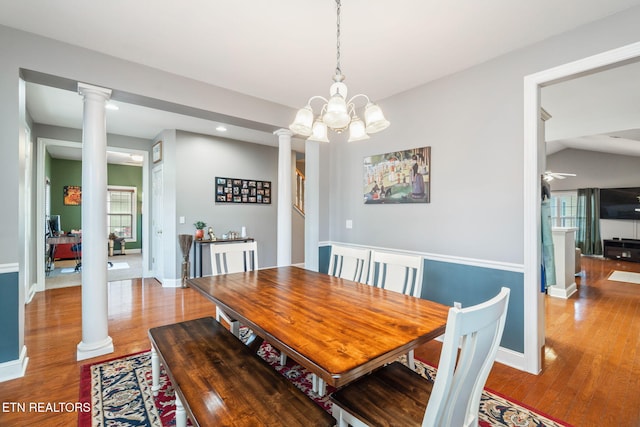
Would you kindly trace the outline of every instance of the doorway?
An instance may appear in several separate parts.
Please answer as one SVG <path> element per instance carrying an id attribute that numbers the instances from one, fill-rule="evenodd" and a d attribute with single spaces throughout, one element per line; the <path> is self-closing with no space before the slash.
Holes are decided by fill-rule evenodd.
<path id="1" fill-rule="evenodd" d="M 544 146 L 544 128 L 540 118 L 541 98 L 541 88 L 584 75 L 623 65 L 640 59 L 640 42 L 629 45 L 531 75 L 525 77 L 524 82 L 524 248 L 524 292 L 525 302 L 524 306 L 525 328 L 524 332 L 525 370 L 535 374 L 540 373 L 542 360 L 541 349 L 544 343 L 544 294 L 540 292 L 540 265 L 541 261 L 540 224 L 540 177 L 544 170 L 546 152 Z"/>
<path id="2" fill-rule="evenodd" d="M 46 247 L 46 218 L 49 201 L 47 188 L 50 178 L 47 174 L 46 165 L 49 151 L 53 149 L 63 151 L 63 158 L 69 160 L 81 160 L 81 154 L 82 144 L 78 142 L 58 140 L 46 138 L 37 138 L 36 188 L 37 196 L 35 213 L 33 215 L 36 221 L 36 235 L 44 237 L 36 239 L 36 254 L 43 254 L 37 258 L 36 281 L 36 291 L 43 291 L 49 288 L 45 261 Z M 141 249 L 127 252 L 132 258 L 128 260 L 118 259 L 119 264 L 113 272 L 110 271 L 108 277 L 114 280 L 122 280 L 127 277 L 127 273 L 136 277 L 147 277 L 145 266 L 147 262 L 148 257 L 144 248 L 148 248 L 148 230 L 147 221 L 141 221 L 142 231 L 136 234 L 141 236 Z M 110 162 L 117 162 L 118 157 L 135 155 L 142 156 L 142 174 L 141 187 L 138 192 L 142 194 L 142 206 L 148 205 L 147 201 L 148 153 L 144 151 L 112 147 L 108 147 L 109 157 L 115 158 Z M 69 280 L 61 280 L 70 286 L 77 285 L 80 281 L 79 277 L 80 273 L 71 266 L 61 262 L 59 271 L 66 268 Z M 74 225 L 67 221 L 65 225 L 63 216 L 62 228 L 67 232 Z M 58 188 L 49 196 L 61 198 L 62 190 Z M 56 278 L 53 287 L 62 287 L 60 278 Z M 122 267 L 123 263 L 128 264 L 127 271 Z M 79 224 L 74 228 L 80 228 Z M 72 259 L 71 264 L 76 263 Z M 57 212 L 48 212 L 54 214 Z"/>

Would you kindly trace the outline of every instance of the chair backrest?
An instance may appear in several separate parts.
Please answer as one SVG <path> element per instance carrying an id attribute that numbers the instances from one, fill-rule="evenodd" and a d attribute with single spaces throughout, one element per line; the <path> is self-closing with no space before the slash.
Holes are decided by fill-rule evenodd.
<path id="1" fill-rule="evenodd" d="M 407 255 L 373 251 L 372 250 L 369 277 L 369 284 L 373 286 L 382 288 L 410 295 L 417 297 L 421 297 L 424 262 L 422 256 Z"/>
<path id="2" fill-rule="evenodd" d="M 434 385 L 425 413 L 422 426 L 477 426 L 480 398 L 489 373 L 493 365 L 503 332 L 506 318 L 510 289 L 503 287 L 497 296 L 483 303 L 467 308 L 450 308 L 438 369 Z M 458 345 L 460 344 L 460 354 L 458 358 Z"/>
<path id="3" fill-rule="evenodd" d="M 256 270 L 258 266 L 257 242 L 213 244 L 209 245 L 210 249 L 212 275 L 218 275 Z"/>
<path id="4" fill-rule="evenodd" d="M 363 283 L 367 283 L 367 276 L 369 271 L 370 249 L 360 249 L 336 245 L 332 245 L 329 266 L 328 274 L 337 277 Z"/>

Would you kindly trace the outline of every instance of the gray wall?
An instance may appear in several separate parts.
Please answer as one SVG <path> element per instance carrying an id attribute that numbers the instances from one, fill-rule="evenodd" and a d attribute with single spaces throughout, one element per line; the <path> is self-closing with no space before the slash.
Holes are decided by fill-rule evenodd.
<path id="1" fill-rule="evenodd" d="M 194 234 L 194 221 L 201 220 L 211 226 L 218 237 L 229 231 L 239 231 L 245 225 L 249 236 L 255 238 L 258 243 L 259 267 L 276 266 L 277 179 L 278 149 L 270 146 L 252 144 L 178 131 L 176 139 L 176 214 L 177 234 Z M 215 177 L 224 177 L 272 181 L 272 204 L 231 204 L 215 203 Z M 185 216 L 185 224 L 178 224 L 179 216 Z"/>
<path id="2" fill-rule="evenodd" d="M 345 144 L 331 142 L 330 147 L 331 188 L 341 189 L 325 200 L 331 204 L 330 239 L 336 241 L 519 264 L 523 264 L 523 77 L 534 73 L 640 40 L 640 7 L 625 12 L 441 79 L 379 102 L 391 124 L 388 129 L 364 142 Z M 432 146 L 432 163 L 431 203 L 423 205 L 364 205 L 362 198 L 362 163 L 365 156 L 426 145 Z M 345 229 L 346 219 L 353 219 L 353 230 Z"/>
<path id="3" fill-rule="evenodd" d="M 581 188 L 605 188 L 628 187 L 640 187 L 640 157 L 616 155 L 583 150 L 567 149 L 547 156 L 547 168 L 554 171 L 575 173 L 577 177 L 570 177 L 563 180 L 551 180 L 551 191 L 574 190 Z M 640 226 L 639 221 L 629 220 L 600 220 L 601 236 L 604 240 L 615 237 L 640 239 Z"/>

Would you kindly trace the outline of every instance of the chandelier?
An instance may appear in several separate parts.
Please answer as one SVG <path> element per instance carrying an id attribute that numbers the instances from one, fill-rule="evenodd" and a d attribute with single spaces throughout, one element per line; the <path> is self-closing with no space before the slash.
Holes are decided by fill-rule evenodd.
<path id="1" fill-rule="evenodd" d="M 328 142 L 328 129 L 340 134 L 348 128 L 349 134 L 348 142 L 368 139 L 369 135 L 386 129 L 390 123 L 385 118 L 379 106 L 374 103 L 364 94 L 358 94 L 347 100 L 347 87 L 343 82 L 345 78 L 340 67 L 340 20 L 341 0 L 336 0 L 337 10 L 337 63 L 333 83 L 330 88 L 330 96 L 328 100 L 322 96 L 312 96 L 304 107 L 297 112 L 294 122 L 289 126 L 290 130 L 296 134 L 304 136 L 313 141 Z M 316 100 L 322 100 L 323 104 L 318 115 L 316 117 L 310 103 Z M 364 106 L 364 122 L 356 113 L 356 100 L 361 101 Z"/>

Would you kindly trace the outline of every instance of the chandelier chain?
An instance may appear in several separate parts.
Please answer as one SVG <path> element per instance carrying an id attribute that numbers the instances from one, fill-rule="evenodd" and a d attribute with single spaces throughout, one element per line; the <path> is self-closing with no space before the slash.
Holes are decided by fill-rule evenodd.
<path id="1" fill-rule="evenodd" d="M 341 2 L 340 0 L 336 0 L 337 8 L 337 35 L 336 33 L 337 41 L 337 59 L 336 72 L 337 76 L 342 74 L 341 70 L 340 61 L 340 18 L 341 6 Z"/>

